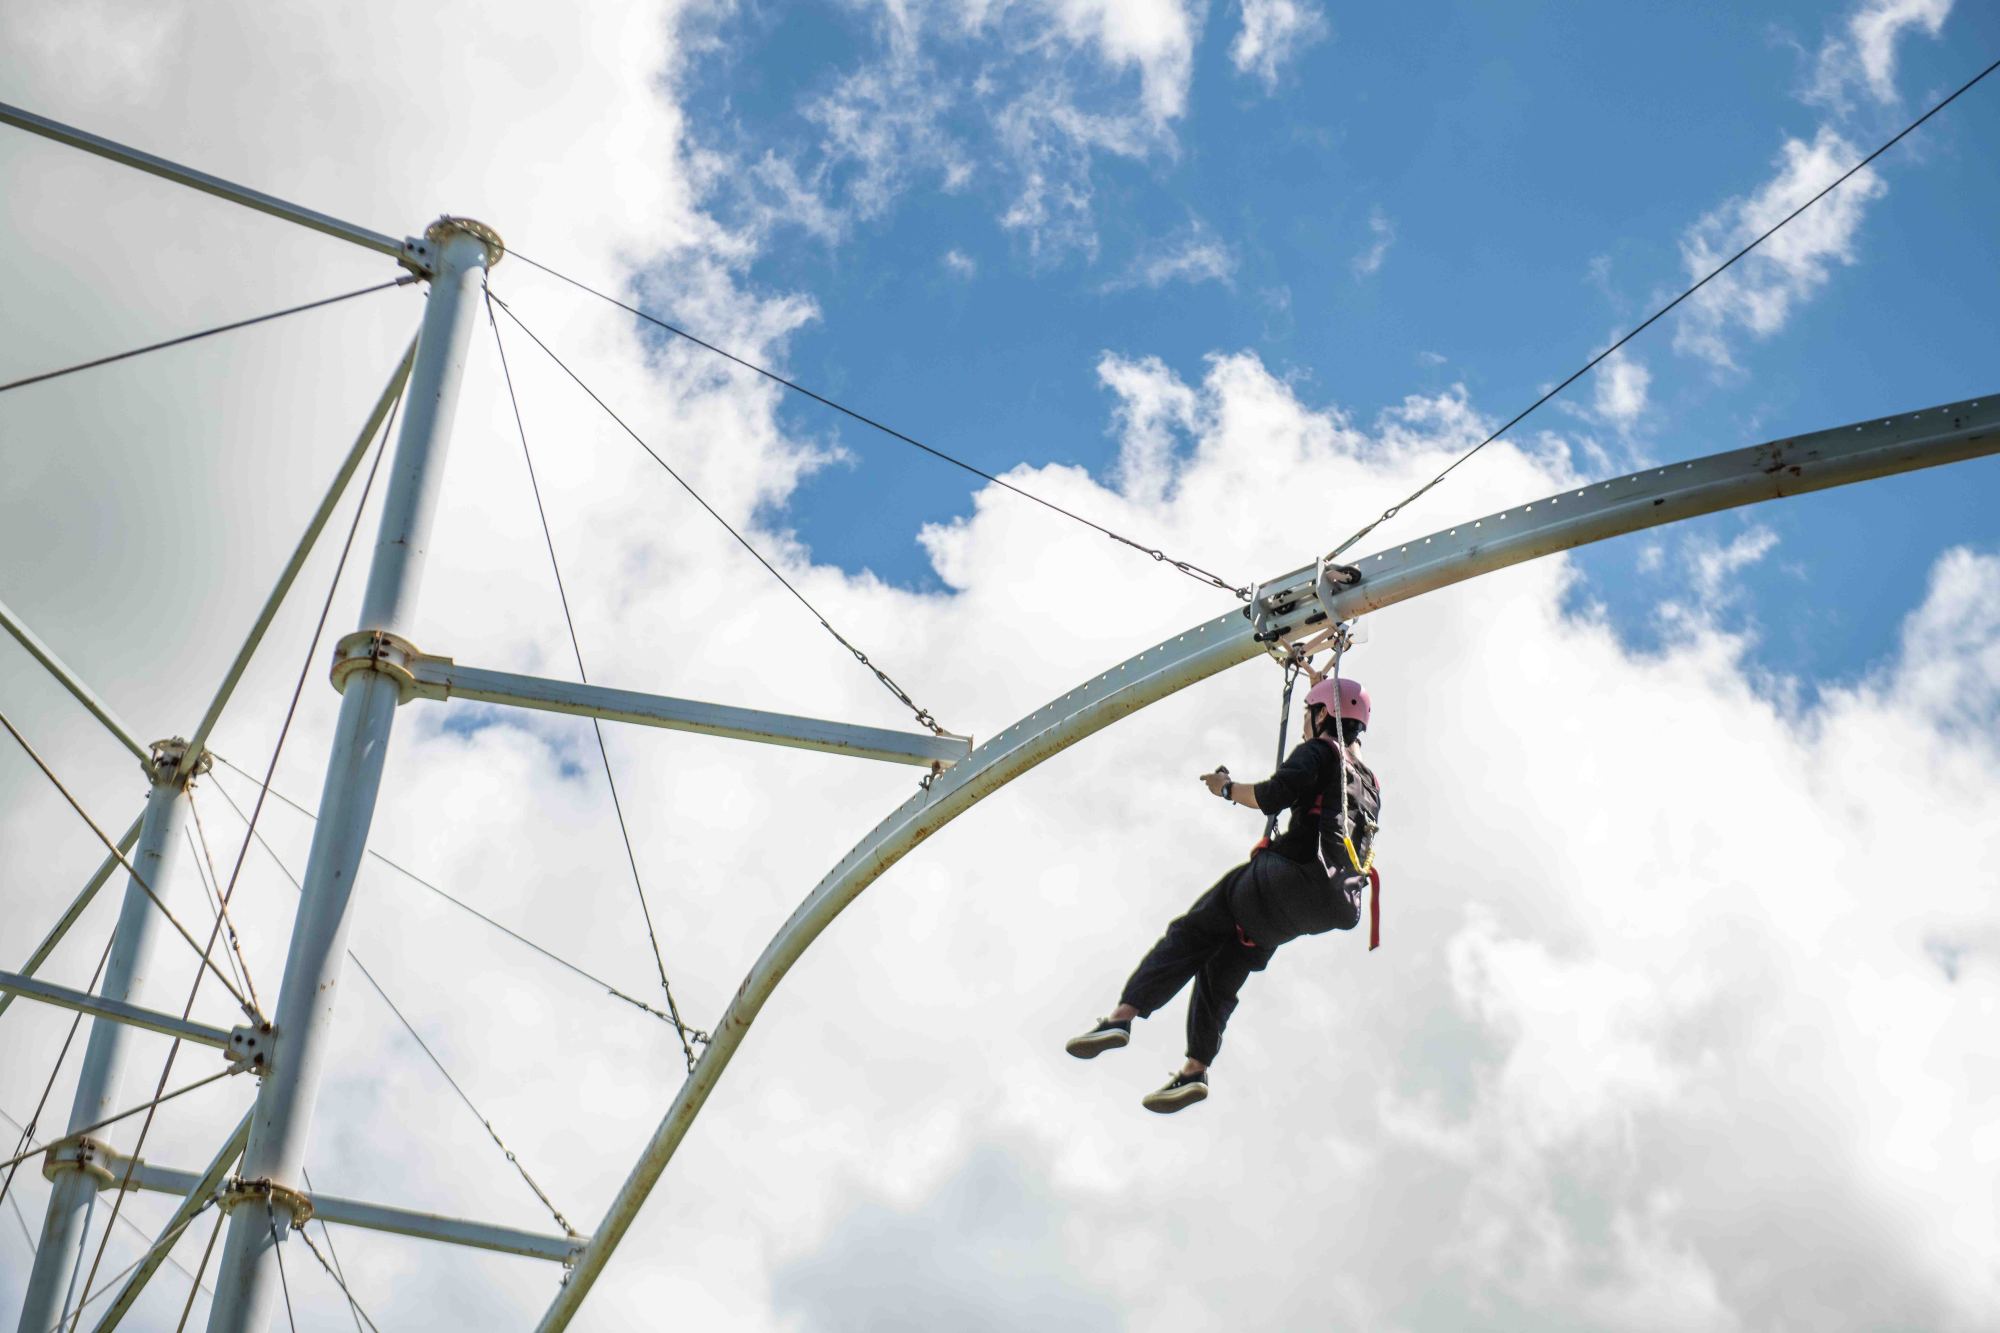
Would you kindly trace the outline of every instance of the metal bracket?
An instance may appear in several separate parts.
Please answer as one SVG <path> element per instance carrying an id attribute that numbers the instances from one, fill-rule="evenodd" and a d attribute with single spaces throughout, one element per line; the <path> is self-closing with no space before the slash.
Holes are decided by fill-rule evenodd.
<path id="1" fill-rule="evenodd" d="M 301 1229 L 313 1215 L 312 1199 L 302 1191 L 281 1185 L 268 1179 L 245 1179 L 233 1176 L 226 1181 L 218 1195 L 218 1203 L 225 1214 L 233 1212 L 236 1207 L 246 1202 L 262 1200 L 267 1208 L 280 1207 L 290 1216 L 292 1229 Z"/>
<path id="2" fill-rule="evenodd" d="M 149 743 L 149 757 L 141 764 L 151 782 L 156 784 L 170 780 L 181 768 L 191 744 L 185 738 L 174 737 Z M 188 769 L 185 780 L 189 781 L 210 771 L 214 757 L 204 749 Z"/>
<path id="3" fill-rule="evenodd" d="M 272 1068 L 268 1054 L 274 1043 L 274 1027 L 269 1021 L 253 1025 L 240 1025 L 230 1030 L 228 1047 L 222 1051 L 224 1058 L 261 1076 Z"/>
<path id="4" fill-rule="evenodd" d="M 405 703 L 417 696 L 417 682 L 411 666 L 424 655 L 413 644 L 399 636 L 381 630 L 360 630 L 345 636 L 336 643 L 330 679 L 337 692 L 344 693 L 348 677 L 357 671 L 368 670 L 390 677 L 398 685 L 399 703 Z"/>
<path id="5" fill-rule="evenodd" d="M 80 1172 L 90 1177 L 99 1191 L 115 1185 L 118 1179 L 109 1162 L 122 1159 L 106 1144 L 94 1138 L 84 1137 L 60 1140 L 45 1151 L 42 1169 L 45 1178 L 52 1181 L 60 1174 L 67 1171 Z"/>

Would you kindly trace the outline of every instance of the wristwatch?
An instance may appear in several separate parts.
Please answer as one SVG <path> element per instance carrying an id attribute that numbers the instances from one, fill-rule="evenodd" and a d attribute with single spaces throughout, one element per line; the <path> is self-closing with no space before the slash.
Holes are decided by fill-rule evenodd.
<path id="1" fill-rule="evenodd" d="M 1219 794 L 1224 801 L 1233 800 L 1233 780 L 1225 779 Z"/>

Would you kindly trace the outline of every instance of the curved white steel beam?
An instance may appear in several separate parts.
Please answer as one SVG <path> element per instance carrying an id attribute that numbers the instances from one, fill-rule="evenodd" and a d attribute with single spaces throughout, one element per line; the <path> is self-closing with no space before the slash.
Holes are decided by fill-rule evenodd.
<path id="1" fill-rule="evenodd" d="M 1539 556 L 1708 512 L 2000 452 L 2000 395 L 1772 442 L 1596 483 L 1460 525 L 1362 558 L 1363 580 L 1321 606 L 1312 566 L 1262 586 L 1259 607 L 1232 611 L 1140 653 L 1022 719 L 989 740 L 882 821 L 809 894 L 748 972 L 703 1053 L 538 1328 L 541 1333 L 567 1328 L 775 986 L 823 929 L 874 880 L 925 839 L 987 795 L 1062 750 L 1133 712 L 1266 650 L 1249 615 L 1261 608 L 1267 639 L 1296 637 L 1333 618 L 1343 620 Z"/>

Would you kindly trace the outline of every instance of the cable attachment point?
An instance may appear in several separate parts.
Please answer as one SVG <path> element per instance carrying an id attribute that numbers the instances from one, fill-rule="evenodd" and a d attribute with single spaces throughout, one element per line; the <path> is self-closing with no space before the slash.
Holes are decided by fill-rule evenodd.
<path id="1" fill-rule="evenodd" d="M 42 1172 L 45 1178 L 53 1182 L 58 1175 L 68 1172 L 81 1172 L 92 1180 L 98 1190 L 114 1187 L 118 1181 L 110 1163 L 118 1156 L 108 1145 L 94 1138 L 64 1138 L 51 1145 L 44 1154 Z"/>
<path id="2" fill-rule="evenodd" d="M 252 1024 L 240 1025 L 231 1029 L 228 1047 L 221 1052 L 222 1056 L 232 1064 L 261 1076 L 270 1071 L 272 1050 L 274 1045 L 274 1027 L 268 1020 Z"/>
<path id="3" fill-rule="evenodd" d="M 156 785 L 173 780 L 186 762 L 189 743 L 181 736 L 152 742 L 149 746 L 149 758 L 141 763 L 149 780 Z M 209 773 L 213 763 L 213 756 L 204 750 L 192 764 L 188 765 L 184 781 Z"/>
<path id="4" fill-rule="evenodd" d="M 236 1207 L 246 1202 L 261 1200 L 268 1210 L 282 1209 L 289 1217 L 291 1229 L 301 1230 L 313 1215 L 313 1203 L 305 1192 L 281 1185 L 266 1178 L 248 1180 L 232 1175 L 216 1196 L 224 1214 L 232 1213 Z"/>
<path id="5" fill-rule="evenodd" d="M 397 685 L 400 703 L 405 703 L 416 696 L 417 683 L 411 665 L 423 655 L 411 642 L 386 631 L 360 630 L 345 636 L 336 643 L 330 679 L 337 692 L 344 693 L 348 677 L 358 671 L 369 670 L 390 677 Z"/>

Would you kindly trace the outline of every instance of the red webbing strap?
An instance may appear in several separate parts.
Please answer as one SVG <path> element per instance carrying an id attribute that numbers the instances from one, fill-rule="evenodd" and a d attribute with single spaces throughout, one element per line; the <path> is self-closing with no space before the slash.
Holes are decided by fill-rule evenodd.
<path id="1" fill-rule="evenodd" d="M 1369 950 L 1377 949 L 1380 944 L 1380 875 L 1378 870 L 1371 866 L 1367 872 L 1371 887 L 1370 900 L 1370 913 Z"/>

